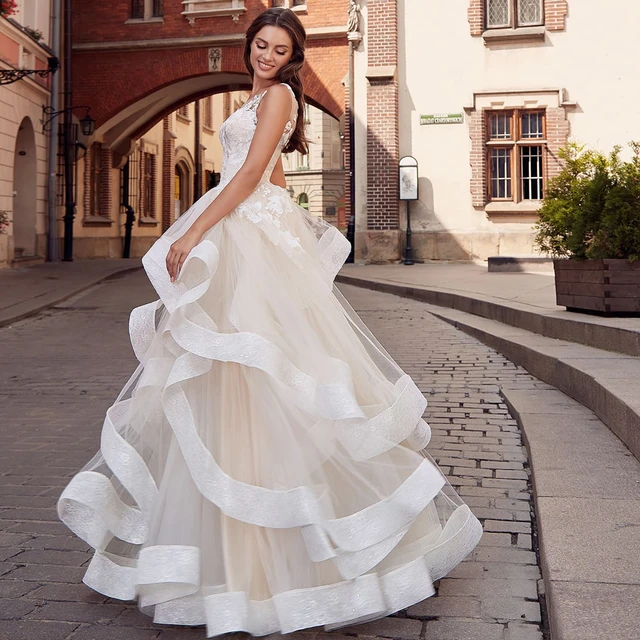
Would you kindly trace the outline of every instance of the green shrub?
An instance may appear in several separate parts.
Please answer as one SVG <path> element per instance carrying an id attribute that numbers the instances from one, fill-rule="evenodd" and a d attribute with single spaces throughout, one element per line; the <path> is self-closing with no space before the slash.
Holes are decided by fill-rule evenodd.
<path id="1" fill-rule="evenodd" d="M 540 217 L 536 230 L 536 242 L 541 250 L 556 257 L 568 257 L 576 259 L 620 258 L 632 261 L 640 259 L 640 143 L 630 143 L 633 153 L 631 160 L 623 162 L 620 158 L 621 148 L 617 147 L 607 156 L 599 152 L 586 149 L 572 143 L 559 152 L 564 164 L 559 175 L 550 181 L 539 213 Z"/>

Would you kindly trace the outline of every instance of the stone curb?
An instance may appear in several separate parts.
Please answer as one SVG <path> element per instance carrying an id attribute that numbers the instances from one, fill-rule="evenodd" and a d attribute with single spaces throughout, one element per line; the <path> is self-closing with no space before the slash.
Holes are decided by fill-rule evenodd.
<path id="1" fill-rule="evenodd" d="M 639 525 L 638 507 L 640 495 L 640 465 L 596 417 L 581 405 L 555 389 L 528 391 L 505 388 L 500 393 L 511 414 L 518 423 L 529 455 L 539 546 L 539 557 L 544 587 L 546 609 L 551 640 L 601 640 L 605 638 L 637 640 L 637 620 L 634 611 L 640 589 L 640 578 L 635 571 L 638 565 L 636 549 L 640 535 L 636 530 Z M 612 543 L 620 529 L 620 523 L 616 522 L 621 510 L 635 520 L 625 524 L 627 539 Z M 601 520 L 596 531 L 583 525 L 592 519 L 597 512 Z M 593 448 L 599 450 L 606 464 L 593 465 Z M 611 545 L 602 546 L 602 535 L 610 539 Z M 593 566 L 604 567 L 604 572 L 593 572 Z M 620 492 L 621 483 L 631 490 Z M 565 449 L 571 449 L 573 455 L 565 455 Z"/>
<path id="2" fill-rule="evenodd" d="M 551 337 L 495 319 L 489 319 L 477 311 L 506 306 L 453 293 L 339 275 L 337 281 L 410 298 L 437 305 L 431 310 L 436 316 L 452 324 L 503 354 L 513 362 L 523 367 L 539 379 L 555 387 L 594 412 L 625 444 L 636 458 L 640 459 L 640 395 L 637 391 L 637 382 L 640 378 L 640 360 L 621 353 L 582 345 L 576 341 L 572 326 L 580 321 L 564 321 L 572 342 Z M 458 306 L 469 306 L 477 312 L 457 309 Z"/>
<path id="3" fill-rule="evenodd" d="M 516 327 L 547 337 L 566 340 L 569 335 L 572 342 L 600 349 L 640 357 L 640 331 L 610 326 L 599 322 L 600 318 L 593 316 L 580 317 L 563 311 L 536 311 L 529 305 L 514 303 L 503 303 L 496 299 L 481 295 L 473 296 L 446 290 L 429 287 L 422 287 L 360 277 L 339 273 L 336 278 L 337 282 L 401 296 L 440 306 L 454 309 Z M 559 315 L 567 314 L 565 318 Z"/>
<path id="4" fill-rule="evenodd" d="M 514 363 L 520 365 L 537 378 L 553 386 L 595 413 L 640 461 L 640 396 L 636 390 L 640 377 L 640 359 L 533 334 L 525 330 L 507 327 L 495 321 L 477 317 L 459 311 L 435 309 L 432 313 L 501 353 Z"/>
<path id="5" fill-rule="evenodd" d="M 59 304 L 101 283 L 109 280 L 138 270 L 142 268 L 139 262 L 135 266 L 131 265 L 120 267 L 115 267 L 111 272 L 93 276 L 90 279 L 83 282 L 78 282 L 76 286 L 66 289 L 62 292 L 57 294 L 54 292 L 44 300 L 31 300 L 31 304 L 28 303 L 19 305 L 28 307 L 16 313 L 0 314 L 0 327 L 4 327 L 38 314 Z"/>

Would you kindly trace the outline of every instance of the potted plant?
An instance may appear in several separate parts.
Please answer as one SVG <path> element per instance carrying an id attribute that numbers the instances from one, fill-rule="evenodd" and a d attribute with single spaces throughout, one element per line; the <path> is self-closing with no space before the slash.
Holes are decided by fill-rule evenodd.
<path id="1" fill-rule="evenodd" d="M 621 148 L 617 147 L 608 155 L 572 143 L 560 152 L 564 165 L 558 176 L 550 180 L 539 214 L 536 241 L 541 250 L 555 257 L 554 263 L 557 304 L 573 311 L 583 311 L 608 315 L 640 313 L 640 143 L 631 142 L 631 159 L 625 161 L 621 160 Z"/>
<path id="2" fill-rule="evenodd" d="M 24 30 L 31 38 L 37 42 L 41 40 L 43 35 L 41 31 L 37 29 L 32 28 L 28 26 L 24 26 Z"/>
<path id="3" fill-rule="evenodd" d="M 7 17 L 15 13 L 17 9 L 17 5 L 16 0 L 0 0 L 0 16 Z"/>

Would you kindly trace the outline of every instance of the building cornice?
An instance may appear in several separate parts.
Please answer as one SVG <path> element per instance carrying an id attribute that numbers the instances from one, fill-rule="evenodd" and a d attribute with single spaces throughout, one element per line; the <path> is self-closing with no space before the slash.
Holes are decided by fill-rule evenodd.
<path id="1" fill-rule="evenodd" d="M 73 45 L 73 50 L 78 52 L 95 51 L 153 50 L 179 48 L 191 48 L 240 45 L 244 43 L 244 33 L 217 35 L 195 37 L 116 41 L 110 42 L 96 42 L 80 43 Z M 347 37 L 346 27 L 342 26 L 313 27 L 307 30 L 307 36 L 308 40 Z"/>

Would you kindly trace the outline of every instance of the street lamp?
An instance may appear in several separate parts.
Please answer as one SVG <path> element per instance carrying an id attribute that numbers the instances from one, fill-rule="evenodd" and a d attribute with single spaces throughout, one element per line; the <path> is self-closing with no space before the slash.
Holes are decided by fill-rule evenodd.
<path id="1" fill-rule="evenodd" d="M 86 113 L 80 121 L 81 130 L 84 136 L 88 137 L 92 136 L 95 130 L 95 126 L 96 122 L 89 114 L 91 108 L 86 106 L 71 107 L 57 111 L 56 111 L 50 106 L 43 105 L 43 119 L 41 122 L 43 128 L 43 132 L 48 132 L 51 130 L 52 122 L 58 116 L 67 112 L 72 113 L 76 109 L 85 109 Z"/>
<path id="2" fill-rule="evenodd" d="M 43 106 L 43 117 L 42 124 L 44 133 L 51 130 L 53 120 L 64 113 L 63 141 L 64 147 L 64 171 L 65 193 L 64 233 L 63 256 L 63 261 L 73 261 L 73 229 L 76 206 L 74 194 L 74 184 L 73 167 L 76 161 L 77 148 L 79 145 L 76 132 L 72 135 L 72 119 L 74 109 L 85 109 L 86 113 L 80 121 L 81 130 L 84 136 L 89 137 L 94 134 L 96 121 L 89 116 L 90 107 L 84 106 L 68 106 L 61 110 L 55 111 L 51 106 Z"/>
<path id="3" fill-rule="evenodd" d="M 418 161 L 412 156 L 406 156 L 399 160 L 399 199 L 406 201 L 407 222 L 405 255 L 404 264 L 409 266 L 414 264 L 412 252 L 411 237 L 410 201 L 419 199 L 418 194 Z"/>

